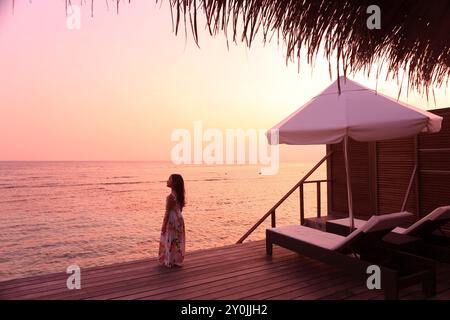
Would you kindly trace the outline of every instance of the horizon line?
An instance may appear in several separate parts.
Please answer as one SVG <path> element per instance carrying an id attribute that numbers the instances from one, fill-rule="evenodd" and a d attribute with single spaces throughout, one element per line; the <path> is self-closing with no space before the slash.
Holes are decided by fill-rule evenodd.
<path id="1" fill-rule="evenodd" d="M 168 160 L 1 160 L 0 158 L 0 163 L 3 162 L 158 162 L 173 163 L 172 161 Z M 305 162 L 316 161 L 315 159 L 291 160 L 281 160 L 280 158 L 280 162 Z M 222 166 L 225 165 L 259 165 L 257 164 L 244 163 L 242 164 L 233 163 L 231 164 L 224 163 L 222 164 L 210 164 L 207 166 L 216 165 Z M 195 164 L 196 163 L 192 163 L 190 164 L 179 164 L 182 165 L 206 165 L 205 163 Z"/>

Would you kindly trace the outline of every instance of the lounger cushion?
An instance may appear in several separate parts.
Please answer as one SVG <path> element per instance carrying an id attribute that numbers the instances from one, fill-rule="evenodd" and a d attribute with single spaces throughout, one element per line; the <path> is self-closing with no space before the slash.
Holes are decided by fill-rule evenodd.
<path id="1" fill-rule="evenodd" d="M 372 232 L 379 231 L 396 227 L 405 223 L 410 219 L 414 217 L 412 213 L 405 211 L 402 212 L 372 216 L 360 229 L 365 232 Z"/>
<path id="2" fill-rule="evenodd" d="M 321 231 L 317 229 L 312 228 L 299 225 L 291 225 L 283 227 L 268 229 L 272 231 L 298 240 L 307 242 L 326 249 L 333 250 L 345 239 L 345 237 L 334 234 Z"/>
<path id="3" fill-rule="evenodd" d="M 352 240 L 363 232 L 367 233 L 385 230 L 390 230 L 404 223 L 410 219 L 415 215 L 406 211 L 402 212 L 373 216 L 365 223 L 361 227 L 357 229 L 347 236 L 343 242 L 338 245 L 336 249 L 339 249 L 350 244 Z"/>
<path id="4" fill-rule="evenodd" d="M 408 212 L 401 212 L 377 216 L 373 216 L 359 228 L 354 231 L 349 235 L 345 237 L 311 228 L 298 225 L 294 225 L 283 227 L 268 229 L 274 232 L 320 247 L 331 250 L 338 250 L 348 245 L 359 235 L 364 232 L 366 233 L 384 230 L 389 230 L 403 223 L 408 219 L 410 219 L 413 215 Z"/>
<path id="5" fill-rule="evenodd" d="M 349 227 L 350 223 L 350 218 L 343 218 L 341 219 L 331 220 L 334 224 L 338 224 L 344 226 Z M 354 222 L 354 226 L 355 228 L 359 228 L 363 226 L 367 221 L 366 220 L 356 219 L 355 217 Z"/>
<path id="6" fill-rule="evenodd" d="M 450 220 L 450 206 L 443 206 L 437 208 L 427 215 L 413 224 L 408 228 L 407 229 L 399 228 L 394 229 L 393 232 L 401 234 L 411 234 L 418 230 L 426 221 L 427 221 Z"/>
<path id="7" fill-rule="evenodd" d="M 398 227 L 394 229 L 393 228 L 392 232 L 400 234 L 405 234 L 406 230 L 407 230 L 406 228 Z"/>

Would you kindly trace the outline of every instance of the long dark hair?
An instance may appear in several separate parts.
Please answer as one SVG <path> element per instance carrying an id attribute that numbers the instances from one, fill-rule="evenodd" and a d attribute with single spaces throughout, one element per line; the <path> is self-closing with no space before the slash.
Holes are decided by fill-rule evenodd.
<path id="1" fill-rule="evenodd" d="M 185 192 L 184 181 L 181 175 L 179 174 L 173 174 L 171 175 L 172 183 L 172 189 L 175 191 L 178 204 L 180 205 L 181 209 L 185 206 Z"/>

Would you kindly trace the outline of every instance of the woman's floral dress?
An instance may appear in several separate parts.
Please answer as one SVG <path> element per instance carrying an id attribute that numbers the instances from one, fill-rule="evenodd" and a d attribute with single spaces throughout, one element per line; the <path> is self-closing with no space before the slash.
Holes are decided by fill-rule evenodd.
<path id="1" fill-rule="evenodd" d="M 175 195 L 172 193 L 166 198 L 166 214 L 168 215 L 166 225 L 166 231 L 161 233 L 159 249 L 159 262 L 167 267 L 171 268 L 175 265 L 181 266 L 183 262 L 185 253 L 185 226 L 181 208 L 176 199 Z"/>

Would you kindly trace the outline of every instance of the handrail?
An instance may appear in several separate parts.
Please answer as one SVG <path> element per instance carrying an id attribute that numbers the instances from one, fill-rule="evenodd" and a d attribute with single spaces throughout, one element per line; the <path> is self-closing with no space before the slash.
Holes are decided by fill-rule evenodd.
<path id="1" fill-rule="evenodd" d="M 310 183 L 316 183 L 327 182 L 331 180 L 323 179 L 321 180 L 311 180 L 302 182 L 305 184 Z"/>
<path id="2" fill-rule="evenodd" d="M 305 183 L 305 180 L 310 177 L 313 172 L 326 160 L 330 157 L 333 152 L 334 151 L 330 151 L 305 175 L 302 179 L 283 196 L 266 214 L 262 216 L 259 221 L 242 236 L 237 242 L 237 244 L 242 243 L 260 224 L 265 221 L 269 215 L 273 215 L 272 218 L 273 223 L 274 221 L 274 214 L 276 209 L 302 184 Z"/>

